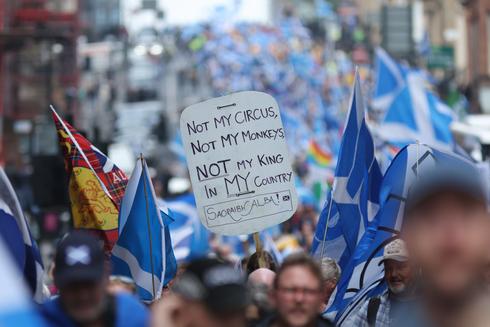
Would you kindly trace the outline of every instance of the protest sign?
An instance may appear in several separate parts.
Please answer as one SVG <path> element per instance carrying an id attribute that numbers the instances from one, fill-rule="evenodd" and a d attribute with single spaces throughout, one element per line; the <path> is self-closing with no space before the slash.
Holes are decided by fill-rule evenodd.
<path id="1" fill-rule="evenodd" d="M 214 232 L 227 235 L 247 234 L 259 231 L 282 222 L 290 218 L 296 210 L 297 202 L 294 179 L 278 106 L 274 98 L 264 92 L 246 91 L 208 100 L 188 107 L 183 111 L 180 122 L 180 127 L 190 175 L 199 215 L 204 226 Z"/>

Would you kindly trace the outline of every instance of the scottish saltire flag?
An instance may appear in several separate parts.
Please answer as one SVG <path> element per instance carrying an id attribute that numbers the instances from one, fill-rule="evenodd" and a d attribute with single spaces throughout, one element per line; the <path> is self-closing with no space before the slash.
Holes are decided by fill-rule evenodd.
<path id="1" fill-rule="evenodd" d="M 284 258 L 282 254 L 278 249 L 273 239 L 270 234 L 266 231 L 265 231 L 261 233 L 263 244 L 263 249 L 271 254 L 271 255 L 277 264 L 280 265 L 282 264 Z"/>
<path id="2" fill-rule="evenodd" d="M 312 254 L 317 257 L 326 256 L 335 259 L 343 270 L 349 262 L 360 239 L 376 214 L 378 209 L 379 189 L 382 176 L 374 154 L 374 144 L 364 116 L 364 102 L 362 97 L 360 80 L 358 72 L 356 72 L 349 113 L 347 118 L 338 158 L 333 189 L 326 202 L 318 223 L 312 248 Z"/>
<path id="3" fill-rule="evenodd" d="M 6 245 L 7 241 L 0 236 L 0 299 L 0 326 L 5 327 L 20 327 L 43 326 L 47 326 L 38 313 L 33 304 L 27 287 L 23 279 L 19 277 L 21 274 L 9 250 Z"/>
<path id="4" fill-rule="evenodd" d="M 228 248 L 232 251 L 232 255 L 234 256 L 234 260 L 238 260 L 249 255 L 247 248 L 245 245 L 246 244 L 254 241 L 253 240 L 250 235 L 222 235 L 216 234 L 215 237 L 216 240 L 220 246 L 224 246 Z"/>
<path id="5" fill-rule="evenodd" d="M 138 296 L 144 301 L 153 301 L 161 296 L 163 286 L 167 284 L 175 275 L 177 266 L 173 251 L 169 232 L 165 225 L 165 219 L 169 219 L 168 212 L 162 214 L 156 198 L 146 163 L 142 158 L 137 163 L 129 181 L 121 205 L 119 216 L 119 237 L 112 251 L 113 273 L 130 277 L 136 282 Z"/>
<path id="6" fill-rule="evenodd" d="M 359 307 L 369 297 L 380 294 L 386 289 L 383 279 L 383 267 L 380 263 L 384 247 L 399 234 L 407 191 L 419 172 L 432 168 L 439 161 L 447 162 L 451 160 L 470 162 L 469 159 L 454 153 L 420 144 L 412 144 L 405 147 L 396 155 L 384 176 L 380 191 L 380 203 L 381 207 L 375 220 L 361 240 L 351 261 L 343 272 L 337 288 L 337 293 L 330 311 L 337 314 L 337 324 L 345 326 L 350 326 L 349 320 L 353 318 Z"/>
<path id="7" fill-rule="evenodd" d="M 98 234 L 105 242 L 105 250 L 109 252 L 117 239 L 118 217 L 118 212 L 127 182 L 127 178 L 123 172 L 109 160 L 106 156 L 70 125 L 60 117 L 53 107 L 51 107 L 53 118 L 58 133 L 59 141 L 65 160 L 65 167 L 69 176 L 69 193 L 74 226 L 76 228 L 92 230 Z"/>
<path id="8" fill-rule="evenodd" d="M 175 256 L 178 262 L 187 262 L 195 258 L 204 256 L 210 251 L 209 242 L 209 233 L 202 225 L 199 218 L 194 197 L 192 193 L 186 193 L 186 194 L 170 199 L 165 200 L 174 221 L 169 227 L 173 245 Z"/>
<path id="9" fill-rule="evenodd" d="M 3 237 L 6 246 L 20 271 L 22 271 L 26 282 L 33 294 L 36 302 L 40 303 L 44 300 L 43 291 L 43 282 L 44 270 L 39 250 L 37 245 L 31 234 L 28 223 L 24 215 L 14 190 L 3 169 L 0 168 L 0 236 Z"/>
<path id="10" fill-rule="evenodd" d="M 174 136 L 172 141 L 170 143 L 170 147 L 171 151 L 175 154 L 178 160 L 182 165 L 187 166 L 187 164 L 185 152 L 181 136 L 181 133 L 177 131 Z"/>
<path id="11" fill-rule="evenodd" d="M 376 83 L 371 103 L 374 108 L 384 112 L 384 119 L 378 130 L 379 135 L 382 139 L 401 146 L 418 141 L 424 143 L 440 147 L 450 148 L 453 142 L 450 126 L 455 116 L 451 109 L 426 87 L 428 83 L 427 77 L 422 71 L 413 69 L 398 63 L 394 60 L 383 50 L 379 48 L 376 52 Z"/>
<path id="12" fill-rule="evenodd" d="M 383 143 L 377 145 L 377 149 L 376 150 L 378 162 L 381 168 L 381 172 L 385 172 L 391 163 L 393 159 L 400 150 L 401 147 L 392 144 L 388 142 L 381 142 Z"/>

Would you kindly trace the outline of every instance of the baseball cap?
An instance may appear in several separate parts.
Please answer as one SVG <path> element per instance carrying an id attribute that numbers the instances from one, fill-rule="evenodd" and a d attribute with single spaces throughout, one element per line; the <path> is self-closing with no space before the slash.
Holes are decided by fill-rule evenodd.
<path id="1" fill-rule="evenodd" d="M 404 241 L 400 239 L 395 239 L 386 245 L 384 249 L 383 256 L 381 262 L 383 262 L 387 260 L 392 260 L 400 262 L 403 262 L 408 261 L 409 258 L 407 249 L 406 248 Z"/>
<path id="2" fill-rule="evenodd" d="M 235 312 L 245 309 L 249 302 L 249 298 L 247 291 L 243 274 L 232 267 L 231 265 L 223 263 L 216 259 L 210 258 L 202 258 L 191 262 L 188 266 L 186 270 L 175 283 L 172 288 L 173 291 L 186 299 L 203 302 L 212 312 L 219 313 Z"/>
<path id="3" fill-rule="evenodd" d="M 478 168 L 475 164 L 463 158 L 459 158 L 456 156 L 445 158 L 436 163 L 434 166 L 421 172 L 416 178 L 408 190 L 405 206 L 405 212 L 408 212 L 430 197 L 441 192 L 449 191 L 464 195 L 484 203 L 487 203 L 487 193 L 485 184 Z"/>
<path id="4" fill-rule="evenodd" d="M 54 278 L 55 282 L 58 287 L 66 285 L 73 282 L 92 281 L 98 281 L 103 279 L 105 266 L 104 259 L 104 253 L 101 245 L 96 237 L 84 231 L 74 231 L 69 234 L 59 243 L 55 259 L 55 265 Z"/>

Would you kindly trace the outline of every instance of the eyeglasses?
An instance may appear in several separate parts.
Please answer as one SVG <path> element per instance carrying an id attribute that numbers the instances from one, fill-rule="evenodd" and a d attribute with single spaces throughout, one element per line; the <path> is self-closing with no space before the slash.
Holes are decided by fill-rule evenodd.
<path id="1" fill-rule="evenodd" d="M 278 290 L 288 296 L 290 296 L 295 295 L 300 293 L 305 296 L 307 297 L 311 297 L 316 296 L 321 293 L 321 291 L 317 289 L 307 288 L 287 287 L 279 287 Z"/>

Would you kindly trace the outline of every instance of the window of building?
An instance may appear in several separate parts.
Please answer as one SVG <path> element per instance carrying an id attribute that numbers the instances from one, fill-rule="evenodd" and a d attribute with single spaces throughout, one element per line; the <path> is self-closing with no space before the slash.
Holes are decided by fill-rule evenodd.
<path id="1" fill-rule="evenodd" d="M 487 73 L 490 74 L 490 13 L 487 13 L 486 20 L 486 28 L 487 46 L 486 50 L 487 56 Z"/>
<path id="2" fill-rule="evenodd" d="M 469 36 L 470 40 L 469 39 L 470 49 L 470 53 L 469 57 L 471 61 L 470 65 L 471 69 L 471 79 L 477 78 L 479 74 L 479 53 L 478 24 L 478 20 L 477 22 L 476 20 L 471 23 Z"/>

